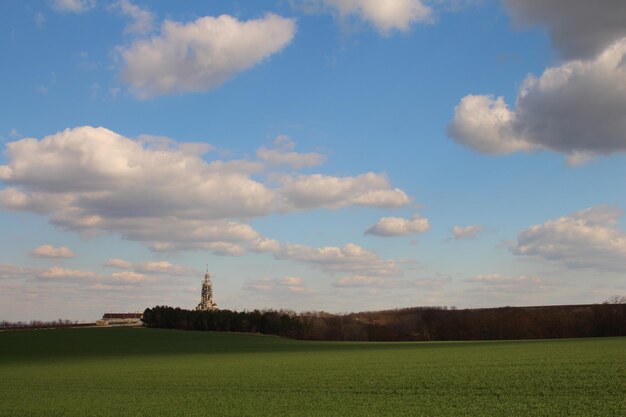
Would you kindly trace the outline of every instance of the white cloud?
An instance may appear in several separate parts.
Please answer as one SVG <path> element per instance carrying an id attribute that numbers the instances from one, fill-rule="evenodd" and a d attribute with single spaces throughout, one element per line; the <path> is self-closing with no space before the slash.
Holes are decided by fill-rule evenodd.
<path id="1" fill-rule="evenodd" d="M 385 174 L 368 173 L 352 177 L 337 177 L 317 174 L 301 175 L 282 173 L 270 181 L 264 175 L 265 165 L 256 161 L 205 161 L 200 155 L 209 148 L 190 144 L 180 144 L 168 139 L 144 136 L 137 140 L 132 140 L 106 129 L 85 126 L 66 130 L 39 140 L 28 138 L 6 144 L 7 165 L 0 165 L 0 179 L 6 186 L 0 190 L 0 206 L 10 210 L 29 211 L 48 216 L 53 224 L 64 229 L 91 234 L 98 232 L 116 233 L 126 239 L 142 242 L 157 251 L 200 249 L 231 255 L 241 255 L 248 249 L 258 252 L 277 252 L 280 244 L 263 236 L 246 222 L 251 219 L 278 213 L 325 208 L 335 209 L 353 205 L 380 207 L 398 207 L 409 202 L 408 196 L 401 190 L 392 188 Z"/>
<path id="2" fill-rule="evenodd" d="M 470 239 L 475 237 L 483 231 L 483 226 L 479 225 L 471 225 L 463 227 L 464 226 L 455 225 L 452 229 L 453 237 L 455 240 L 464 239 Z"/>
<path id="3" fill-rule="evenodd" d="M 412 289 L 425 292 L 441 290 L 451 280 L 438 274 L 435 278 L 427 278 L 411 280 L 405 279 L 397 279 L 389 277 L 382 277 L 363 275 L 358 275 L 344 276 L 333 283 L 334 286 L 340 288 L 368 288 L 391 289 Z"/>
<path id="4" fill-rule="evenodd" d="M 600 270 L 626 271 L 626 234 L 617 227 L 618 220 L 622 213 L 620 209 L 604 206 L 596 206 L 540 224 L 534 225 L 520 232 L 516 240 L 511 243 L 511 251 L 517 255 L 534 257 L 545 260 L 558 262 L 570 268 L 587 268 Z"/>
<path id="5" fill-rule="evenodd" d="M 257 157 L 261 160 L 272 166 L 287 166 L 296 169 L 320 165 L 326 161 L 326 156 L 319 153 L 303 153 L 295 152 L 295 143 L 288 137 L 283 135 L 277 137 L 274 142 L 274 148 L 270 149 L 263 147 L 257 150 Z"/>
<path id="6" fill-rule="evenodd" d="M 81 13 L 93 8 L 96 4 L 95 0 L 52 0 L 52 7 L 57 10 L 63 12 L 77 13 Z"/>
<path id="7" fill-rule="evenodd" d="M 296 26 L 295 21 L 272 14 L 268 14 L 261 19 L 242 21 L 227 15 L 216 17 L 206 16 L 186 24 L 165 20 L 160 35 L 144 40 L 137 40 L 127 48 L 122 48 L 121 53 L 124 63 L 123 78 L 130 84 L 133 91 L 139 98 L 149 98 L 157 95 L 209 91 L 240 72 L 250 68 L 284 48 L 294 37 Z"/>
<path id="8" fill-rule="evenodd" d="M 103 265 L 106 267 L 110 267 L 122 269 L 130 269 L 133 267 L 133 263 L 130 262 L 122 259 L 116 258 L 111 258 Z"/>
<path id="9" fill-rule="evenodd" d="M 283 293 L 287 293 L 293 295 L 313 294 L 315 291 L 307 287 L 303 279 L 299 277 L 286 277 L 281 279 L 264 278 L 247 280 L 244 284 L 243 289 L 248 291 L 261 292 L 268 292 L 276 295 L 280 295 Z"/>
<path id="10" fill-rule="evenodd" d="M 173 264 L 168 261 L 151 261 L 140 263 L 133 263 L 129 261 L 117 258 L 110 258 L 103 266 L 127 270 L 133 270 L 128 272 L 138 273 L 142 275 L 147 274 L 153 275 L 156 274 L 160 274 L 174 276 L 191 276 L 200 274 L 197 270 L 185 266 Z M 113 276 L 116 276 L 114 272 Z"/>
<path id="11" fill-rule="evenodd" d="M 119 0 L 111 5 L 111 8 L 118 10 L 123 15 L 132 19 L 132 23 L 127 26 L 124 30 L 125 33 L 137 33 L 141 34 L 153 31 L 155 17 L 153 13 L 147 9 L 143 9 L 127 0 Z"/>
<path id="12" fill-rule="evenodd" d="M 337 280 L 333 285 L 337 287 L 345 288 L 364 287 L 384 287 L 388 286 L 388 280 L 384 278 L 378 277 L 367 276 L 359 275 L 349 276 L 343 277 Z"/>
<path id="13" fill-rule="evenodd" d="M 559 66 L 546 69 L 540 78 L 529 76 L 524 82 L 518 94 L 514 111 L 508 108 L 502 97 L 468 95 L 463 98 L 455 110 L 455 116 L 448 128 L 448 134 L 457 141 L 481 152 L 501 154 L 542 149 L 548 149 L 568 155 L 568 162 L 573 164 L 582 162 L 596 155 L 606 155 L 626 151 L 626 37 L 606 49 L 594 59 L 569 61 Z"/>
<path id="14" fill-rule="evenodd" d="M 518 276 L 505 276 L 498 274 L 487 274 L 483 275 L 477 275 L 465 281 L 475 285 L 474 291 L 487 292 L 510 292 L 514 293 L 525 292 L 531 292 L 542 291 L 549 287 L 540 277 L 520 275 Z"/>
<path id="15" fill-rule="evenodd" d="M 37 247 L 30 253 L 34 256 L 44 258 L 72 258 L 76 255 L 66 246 L 62 246 L 56 247 L 52 245 L 47 244 Z"/>
<path id="16" fill-rule="evenodd" d="M 90 271 L 86 271 L 70 269 L 54 266 L 50 268 L 45 270 L 44 270 L 38 274 L 39 278 L 55 280 L 58 279 L 92 279 L 97 277 L 97 275 Z"/>
<path id="17" fill-rule="evenodd" d="M 123 271 L 119 272 L 111 273 L 111 278 L 115 281 L 127 283 L 130 282 L 142 282 L 151 281 L 152 279 L 144 274 L 131 271 Z"/>
<path id="18" fill-rule="evenodd" d="M 39 269 L 26 267 L 21 267 L 9 264 L 0 264 L 0 279 L 10 279 L 27 278 L 36 276 L 40 271 Z"/>
<path id="19" fill-rule="evenodd" d="M 505 4 L 517 22 L 526 25 L 538 25 L 545 26 L 550 34 L 553 45 L 567 58 L 589 58 L 601 51 L 608 45 L 626 36 L 626 3 L 622 0 L 604 0 L 600 3 L 587 0 L 504 0 Z"/>
<path id="20" fill-rule="evenodd" d="M 285 199 L 286 208 L 294 210 L 321 207 L 335 209 L 352 205 L 373 206 L 377 207 L 392 208 L 404 206 L 410 202 L 409 198 L 401 189 L 391 189 L 388 179 L 385 175 L 371 172 L 352 177 L 340 177 L 317 174 L 292 176 L 284 176 L 280 181 L 282 185 L 282 195 Z"/>
<path id="21" fill-rule="evenodd" d="M 277 259 L 290 260 L 308 264 L 313 267 L 329 273 L 348 273 L 358 275 L 378 277 L 383 276 L 395 276 L 401 274 L 394 261 L 381 258 L 374 252 L 368 250 L 358 245 L 350 243 L 342 247 L 330 246 L 316 248 L 303 245 L 291 244 L 287 243 L 282 246 L 279 252 L 274 253 Z"/>
<path id="22" fill-rule="evenodd" d="M 514 112 L 509 109 L 502 97 L 495 98 L 491 96 L 479 95 L 469 95 L 464 97 L 456 107 L 453 121 L 448 128 L 448 134 L 457 141 L 483 153 L 496 154 L 506 154 L 518 151 L 529 151 L 536 148 L 524 138 L 517 136 L 513 128 Z"/>
<path id="23" fill-rule="evenodd" d="M 266 252 L 275 253 L 280 250 L 280 244 L 277 240 L 266 238 L 258 238 L 250 242 L 249 247 L 253 252 L 262 253 Z"/>
<path id="24" fill-rule="evenodd" d="M 343 18 L 354 16 L 372 23 L 380 33 L 387 34 L 393 30 L 408 31 L 411 27 L 411 25 L 418 22 L 422 23 L 432 21 L 432 9 L 425 5 L 419 0 L 323 0 L 326 5 L 335 9 L 339 14 Z"/>
<path id="25" fill-rule="evenodd" d="M 399 236 L 407 235 L 426 232 L 430 229 L 430 225 L 428 219 L 420 217 L 417 213 L 409 219 L 407 219 L 396 217 L 382 217 L 377 223 L 366 230 L 364 234 L 368 234 L 386 237 Z"/>

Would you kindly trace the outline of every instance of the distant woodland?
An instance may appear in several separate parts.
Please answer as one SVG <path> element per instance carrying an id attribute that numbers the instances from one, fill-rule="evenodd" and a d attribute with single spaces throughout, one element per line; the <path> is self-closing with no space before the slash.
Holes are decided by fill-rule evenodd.
<path id="1" fill-rule="evenodd" d="M 605 304 L 529 307 L 510 307 L 475 309 L 450 309 L 446 307 L 423 307 L 345 314 L 333 314 L 322 312 L 311 312 L 297 313 L 286 310 L 260 310 L 238 312 L 229 310 L 199 311 L 161 306 L 146 309 L 142 320 L 147 327 L 191 330 L 249 332 L 290 337 L 296 339 L 350 341 L 426 341 L 530 339 L 626 336 L 626 303 Z"/>

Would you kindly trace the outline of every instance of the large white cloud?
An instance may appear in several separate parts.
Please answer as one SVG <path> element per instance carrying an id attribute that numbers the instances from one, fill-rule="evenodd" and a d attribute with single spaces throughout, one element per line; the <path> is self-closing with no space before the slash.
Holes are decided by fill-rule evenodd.
<path id="1" fill-rule="evenodd" d="M 377 223 L 366 230 L 365 234 L 377 235 L 378 236 L 388 237 L 408 235 L 426 232 L 430 229 L 430 225 L 428 219 L 422 217 L 417 213 L 409 219 L 397 217 L 382 217 Z"/>
<path id="2" fill-rule="evenodd" d="M 540 224 L 534 225 L 520 232 L 516 240 L 511 245 L 512 252 L 517 255 L 534 257 L 550 261 L 558 262 L 570 268 L 587 268 L 599 270 L 626 271 L 626 233 L 618 228 L 618 220 L 622 213 L 618 208 L 603 206 L 596 206 Z"/>
<path id="3" fill-rule="evenodd" d="M 166 20 L 163 24 L 160 35 L 147 39 L 137 40 L 128 47 L 121 49 L 121 55 L 124 62 L 123 79 L 130 84 L 135 94 L 142 98 L 148 98 L 156 95 L 206 91 L 215 88 L 237 73 L 252 67 L 271 55 L 283 49 L 294 37 L 296 26 L 295 21 L 272 14 L 268 14 L 261 19 L 242 21 L 227 15 L 216 17 L 206 16 L 186 24 Z"/>
<path id="4" fill-rule="evenodd" d="M 546 69 L 540 78 L 529 76 L 524 82 L 518 94 L 514 110 L 509 108 L 502 97 L 471 95 L 464 97 L 456 108 L 454 118 L 448 128 L 449 135 L 459 142 L 485 153 L 508 153 L 541 149 L 547 149 L 566 154 L 570 162 L 575 163 L 596 155 L 605 155 L 626 151 L 626 37 L 607 48 L 595 58 L 588 60 L 576 60 Z"/>
<path id="5" fill-rule="evenodd" d="M 545 26 L 549 33 L 554 46 L 567 58 L 588 58 L 603 50 L 606 46 L 621 38 L 626 36 L 626 3 L 622 0 L 603 0 L 599 2 L 583 0 L 504 0 L 505 4 L 517 22 L 526 25 L 540 25 Z"/>
<path id="6" fill-rule="evenodd" d="M 410 29 L 411 25 L 417 22 L 428 22 L 432 20 L 432 9 L 419 0 L 322 0 L 329 6 L 335 9 L 341 17 L 355 16 L 365 20 L 373 24 L 381 33 L 386 34 L 393 30 L 406 31 Z"/>
<path id="7" fill-rule="evenodd" d="M 282 172 L 276 176 L 263 174 L 272 164 L 256 161 L 205 161 L 199 153 L 207 149 L 193 144 L 181 144 L 163 138 L 143 137 L 139 140 L 133 140 L 106 129 L 85 126 L 66 130 L 39 140 L 30 138 L 6 144 L 8 163 L 0 166 L 0 179 L 6 186 L 0 190 L 0 206 L 10 210 L 29 211 L 49 216 L 52 223 L 63 228 L 86 233 L 111 232 L 131 240 L 143 242 L 157 250 L 205 249 L 223 254 L 240 255 L 248 249 L 259 252 L 277 252 L 279 243 L 264 237 L 246 222 L 251 219 L 277 213 L 324 208 L 338 208 L 353 205 L 380 207 L 398 207 L 409 202 L 408 196 L 401 190 L 392 188 L 385 175 L 370 173 L 349 177 L 338 177 L 317 174 L 305 175 Z"/>

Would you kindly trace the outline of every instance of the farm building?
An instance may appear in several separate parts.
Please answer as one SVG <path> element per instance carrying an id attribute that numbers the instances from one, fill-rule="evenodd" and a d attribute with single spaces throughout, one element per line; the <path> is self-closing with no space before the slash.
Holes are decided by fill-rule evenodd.
<path id="1" fill-rule="evenodd" d="M 101 326 L 122 325 L 142 325 L 141 318 L 143 317 L 143 313 L 139 312 L 134 313 L 105 313 L 102 318 L 102 319 L 97 321 L 97 325 Z"/>

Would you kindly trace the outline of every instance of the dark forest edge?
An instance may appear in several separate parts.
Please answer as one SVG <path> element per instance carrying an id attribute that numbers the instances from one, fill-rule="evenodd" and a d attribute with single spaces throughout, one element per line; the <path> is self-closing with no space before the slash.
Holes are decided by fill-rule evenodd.
<path id="1" fill-rule="evenodd" d="M 343 314 L 333 314 L 322 312 L 310 312 L 298 313 L 288 310 L 260 310 L 238 312 L 229 310 L 199 311 L 162 306 L 145 309 L 142 320 L 147 327 L 188 330 L 245 332 L 282 336 L 296 339 L 344 341 L 424 341 L 540 339 L 626 336 L 626 304 L 605 304 L 526 307 L 509 307 L 474 309 L 449 309 L 445 307 L 420 307 L 380 311 Z"/>

